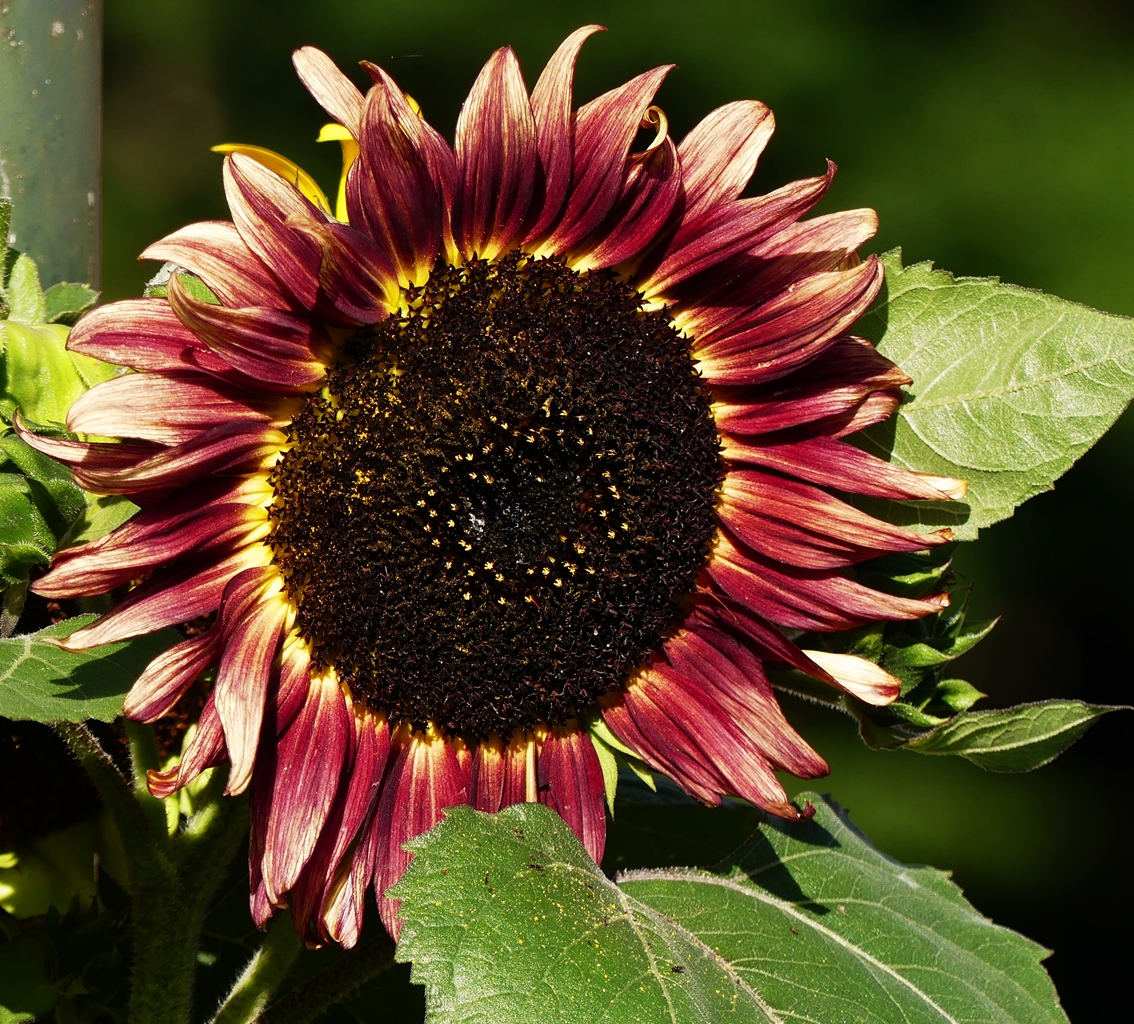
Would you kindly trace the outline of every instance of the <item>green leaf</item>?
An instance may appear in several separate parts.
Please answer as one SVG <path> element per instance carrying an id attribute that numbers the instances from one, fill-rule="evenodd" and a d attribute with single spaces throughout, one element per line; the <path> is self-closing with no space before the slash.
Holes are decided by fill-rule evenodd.
<path id="1" fill-rule="evenodd" d="M 14 408 L 18 407 L 25 419 L 37 424 L 63 424 L 70 405 L 88 388 L 117 374 L 118 368 L 80 354 L 68 352 L 65 347 L 69 329 L 59 324 L 30 325 L 0 320 L 0 354 L 3 358 L 3 379 L 0 394 L 0 414 L 10 420 Z"/>
<path id="2" fill-rule="evenodd" d="M 413 962 L 412 979 L 425 985 L 430 1024 L 450 1022 L 504 1024 L 537 1021 L 709 1021 L 724 1019 L 768 1023 L 777 1019 L 728 964 L 699 942 L 609 882 L 557 815 L 540 804 L 519 804 L 491 817 L 464 807 L 451 808 L 438 828 L 409 844 L 416 857 L 392 895 L 403 900 L 404 924 L 396 958 Z"/>
<path id="3" fill-rule="evenodd" d="M 59 547 L 64 548 L 95 540 L 109 533 L 127 521 L 139 511 L 139 507 L 121 495 L 99 495 L 87 494 L 88 503 L 82 513 L 76 518 L 67 532 L 60 540 Z"/>
<path id="4" fill-rule="evenodd" d="M 932 868 L 904 866 L 874 849 L 837 804 L 816 794 L 802 794 L 816 806 L 815 818 L 800 824 L 770 818 L 725 869 L 715 872 L 686 869 L 628 872 L 620 877 L 621 889 L 689 931 L 735 968 L 742 981 L 760 993 L 782 1019 L 863 1024 L 980 1021 L 1020 1024 L 1067 1024 L 1052 984 L 1039 963 L 1047 952 L 1027 939 L 990 922 L 971 907 L 945 873 Z"/>
<path id="5" fill-rule="evenodd" d="M 950 754 L 959 755 L 988 770 L 1003 772 L 1023 772 L 1039 767 L 1051 761 L 1079 738 L 1102 716 L 1116 710 L 1128 710 L 1119 706 L 1092 705 L 1077 701 L 1052 700 L 1005 709 L 961 713 L 924 735 L 907 743 L 905 748 L 926 754 Z"/>
<path id="6" fill-rule="evenodd" d="M 181 639 L 175 631 L 168 629 L 152 634 L 82 652 L 68 652 L 46 641 L 50 638 L 64 637 L 97 618 L 92 615 L 82 615 L 46 628 L 36 633 L 0 640 L 0 715 L 11 719 L 44 722 L 98 720 L 111 721 L 121 713 L 124 697 L 133 683 L 152 659 Z"/>
<path id="7" fill-rule="evenodd" d="M 33 260 L 25 254 L 20 254 L 16 259 L 7 282 L 8 319 L 26 324 L 43 324 L 46 320 L 46 308 L 44 292 L 40 284 L 37 268 Z"/>
<path id="8" fill-rule="evenodd" d="M 73 325 L 80 315 L 95 305 L 101 293 L 85 284 L 69 283 L 57 283 L 45 291 L 45 320 L 50 323 L 62 323 Z"/>
<path id="9" fill-rule="evenodd" d="M 70 978 L 52 984 L 48 970 L 46 951 L 41 943 L 31 936 L 21 936 L 0 945 L 0 1024 L 19 1024 L 48 1016 L 61 998 Z"/>
<path id="10" fill-rule="evenodd" d="M 0 454 L 10 460 L 35 488 L 43 489 L 47 500 L 36 501 L 40 510 L 51 525 L 57 539 L 61 537 L 86 507 L 86 499 L 83 491 L 74 481 L 71 471 L 66 467 L 34 449 L 13 433 L 0 438 Z"/>
<path id="11" fill-rule="evenodd" d="M 627 872 L 614 885 L 592 863 L 574 836 L 555 814 L 540 804 L 518 804 L 495 816 L 455 807 L 437 828 L 409 844 L 416 857 L 392 895 L 403 900 L 399 960 L 413 960 L 413 979 L 425 985 L 430 1024 L 597 1020 L 638 1022 L 797 1021 L 879 1024 L 994 1021 L 1000 1024 L 1067 1024 L 1041 963 L 1043 948 L 980 917 L 942 871 L 902 865 L 874 850 L 837 806 L 808 793 L 818 812 L 811 822 L 768 820 L 723 870 L 677 868 Z"/>
<path id="12" fill-rule="evenodd" d="M 48 562 L 55 548 L 55 535 L 39 510 L 30 484 L 23 475 L 16 473 L 0 473 L 0 586 L 10 586 L 24 580 L 31 566 Z"/>
<path id="13" fill-rule="evenodd" d="M 146 298 L 156 297 L 165 298 L 168 294 L 168 282 L 171 274 L 176 272 L 182 286 L 194 299 L 219 305 L 219 299 L 201 279 L 172 263 L 166 262 L 146 284 L 143 294 Z"/>
<path id="14" fill-rule="evenodd" d="M 1108 429 L 1134 395 L 1134 320 L 1100 312 L 1035 291 L 1001 283 L 996 279 L 956 278 L 925 263 L 903 269 L 899 249 L 885 255 L 886 283 L 881 296 L 855 328 L 914 378 L 909 395 L 895 418 L 862 434 L 864 448 L 903 466 L 969 481 L 965 502 L 883 503 L 882 517 L 923 526 L 951 525 L 961 540 L 975 538 L 979 529 L 1008 517 L 1021 502 L 1048 489 Z"/>

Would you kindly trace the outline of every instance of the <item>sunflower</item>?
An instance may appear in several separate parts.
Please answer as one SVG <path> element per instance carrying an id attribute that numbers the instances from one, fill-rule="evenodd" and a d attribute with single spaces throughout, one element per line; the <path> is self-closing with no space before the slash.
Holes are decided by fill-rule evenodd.
<path id="1" fill-rule="evenodd" d="M 70 349 L 135 370 L 92 389 L 69 410 L 69 430 L 119 441 L 56 440 L 19 429 L 30 445 L 69 464 L 88 491 L 128 496 L 142 511 L 110 535 L 61 552 L 34 590 L 54 599 L 133 587 L 114 609 L 64 642 L 83 650 L 214 613 L 214 625 L 155 658 L 129 693 L 124 713 L 143 723 L 161 718 L 204 673 L 216 680 L 178 766 L 149 776 L 150 792 L 163 797 L 227 761 L 229 794 L 251 791 L 251 908 L 259 926 L 286 904 L 307 943 L 357 941 L 370 884 L 387 929 L 398 933 L 398 903 L 385 895 L 411 859 L 402 846 L 462 802 L 491 813 L 517 801 L 541 801 L 558 811 L 597 861 L 603 855 L 607 785 L 614 758 L 664 774 L 708 805 L 736 795 L 784 818 L 800 818 L 774 772 L 816 777 L 828 767 L 787 722 L 766 680 L 765 662 L 785 663 L 876 705 L 896 697 L 898 682 L 864 660 L 798 649 L 787 634 L 922 617 L 948 605 L 943 593 L 913 601 L 856 583 L 852 566 L 884 553 L 920 550 L 949 541 L 948 531 L 918 535 L 868 516 L 831 491 L 896 499 L 958 497 L 961 483 L 909 472 L 870 456 L 843 438 L 892 415 L 909 377 L 849 330 L 882 285 L 881 264 L 854 253 L 877 229 L 870 209 L 802 219 L 829 188 L 835 169 L 758 197 L 741 198 L 774 125 L 769 109 L 751 100 L 721 106 L 676 144 L 653 97 L 671 68 L 656 68 L 574 110 L 572 73 L 589 25 L 559 46 L 530 96 L 511 48 L 493 54 L 464 102 L 451 148 L 381 67 L 363 63 L 373 83 L 364 96 L 322 52 L 304 47 L 293 56 L 300 78 L 333 119 L 349 167 L 335 212 L 314 182 L 279 155 L 249 147 L 225 147 L 224 185 L 233 221 L 191 224 L 142 254 L 175 265 L 165 297 L 118 302 L 89 313 L 71 333 Z"/>

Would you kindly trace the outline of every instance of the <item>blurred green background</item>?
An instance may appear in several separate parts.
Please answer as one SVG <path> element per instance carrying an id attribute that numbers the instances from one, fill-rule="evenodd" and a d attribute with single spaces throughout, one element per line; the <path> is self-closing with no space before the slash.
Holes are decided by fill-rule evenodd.
<path id="1" fill-rule="evenodd" d="M 153 268 L 134 262 L 144 245 L 191 220 L 226 216 L 214 143 L 233 140 L 264 145 L 291 155 L 333 189 L 339 150 L 313 142 L 323 116 L 292 75 L 288 54 L 301 43 L 321 45 L 348 71 L 363 57 L 383 64 L 421 103 L 434 125 L 451 134 L 461 100 L 484 59 L 500 44 L 514 44 L 532 86 L 543 63 L 567 31 L 594 20 L 611 29 L 588 43 L 579 67 L 576 98 L 584 100 L 658 63 L 678 63 L 659 98 L 679 136 L 710 109 L 733 98 L 759 97 L 775 109 L 779 127 L 755 177 L 759 192 L 822 169 L 828 155 L 842 168 L 823 210 L 872 205 L 882 216 L 877 252 L 902 244 L 908 262 L 929 259 L 958 274 L 992 275 L 1115 312 L 1134 313 L 1134 7 L 1116 0 L 989 0 L 951 3 L 837 2 L 460 2 L 453 0 L 206 0 L 169 5 L 145 0 L 106 0 L 105 215 L 105 297 L 136 296 Z M 829 788 L 881 848 L 899 858 L 947 867 L 982 911 L 1056 949 L 1048 964 L 1075 1022 L 1129 1019 L 1124 977 L 1131 951 L 1130 804 L 1134 715 L 1110 716 L 1056 764 L 1026 776 L 994 776 L 952 759 L 866 752 L 849 722 L 794 705 L 788 712 L 833 765 Z M 1129 415 L 1051 492 L 961 550 L 957 565 L 973 589 L 974 615 L 1004 615 L 995 634 L 957 667 L 998 705 L 1059 695 L 1115 704 L 1131 700 L 1132 546 L 1127 532 L 1134 489 L 1134 422 Z"/>

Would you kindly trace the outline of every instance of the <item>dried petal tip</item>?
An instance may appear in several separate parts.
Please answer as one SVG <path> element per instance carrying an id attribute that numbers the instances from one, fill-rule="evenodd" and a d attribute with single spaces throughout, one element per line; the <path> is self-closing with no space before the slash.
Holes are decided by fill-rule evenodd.
<path id="1" fill-rule="evenodd" d="M 963 500 L 967 493 L 969 481 L 918 473 L 918 475 L 927 483 L 931 485 L 952 500 Z"/>
<path id="2" fill-rule="evenodd" d="M 842 689 L 869 704 L 876 706 L 883 706 L 890 703 L 899 696 L 901 688 L 900 681 L 872 662 L 856 656 L 804 649 L 804 654 L 836 680 Z"/>

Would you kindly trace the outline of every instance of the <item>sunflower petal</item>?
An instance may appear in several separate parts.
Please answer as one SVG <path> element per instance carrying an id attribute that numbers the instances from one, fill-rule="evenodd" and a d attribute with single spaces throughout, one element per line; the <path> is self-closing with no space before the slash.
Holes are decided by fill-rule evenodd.
<path id="1" fill-rule="evenodd" d="M 245 243 L 233 223 L 225 221 L 207 221 L 192 224 L 178 230 L 146 248 L 139 258 L 171 262 L 196 274 L 224 304 L 231 307 L 264 306 L 287 308 L 291 302 L 275 277 Z"/>
<path id="2" fill-rule="evenodd" d="M 606 821 L 604 807 L 605 789 L 601 767 L 589 734 L 579 727 L 552 728 L 539 752 L 539 772 L 541 783 L 546 780 L 547 790 L 541 789 L 541 800 L 553 807 L 575 833 L 596 863 L 601 863 L 606 841 Z"/>
<path id="3" fill-rule="evenodd" d="M 308 238 L 289 223 L 319 217 L 318 209 L 289 182 L 250 157 L 237 153 L 225 157 L 224 168 L 225 193 L 237 229 L 243 241 L 305 309 L 313 309 L 318 296 L 318 273 L 322 251 Z"/>
<path id="4" fill-rule="evenodd" d="M 725 329 L 698 338 L 694 346 L 694 355 L 701 373 L 712 383 L 724 386 L 749 385 L 780 378 L 817 356 L 855 322 L 871 304 L 883 284 L 883 267 L 876 257 L 872 257 L 855 269 L 814 274 L 796 282 L 773 299 L 736 320 Z"/>
<path id="5" fill-rule="evenodd" d="M 120 604 L 94 623 L 74 632 L 58 644 L 66 650 L 81 651 L 148 633 L 216 611 L 229 580 L 238 572 L 263 561 L 264 556 L 257 546 L 236 553 L 220 561 L 190 562 L 154 577 L 134 589 Z"/>
<path id="6" fill-rule="evenodd" d="M 912 552 L 941 545 L 954 539 L 949 529 L 921 534 L 878 520 L 818 488 L 754 470 L 733 470 L 724 477 L 718 514 L 731 530 L 751 548 L 779 561 L 807 568 L 823 569 L 844 567 L 888 552 Z"/>
<path id="7" fill-rule="evenodd" d="M 459 181 L 454 228 L 460 250 L 467 258 L 474 254 L 490 260 L 507 248 L 521 229 L 532 201 L 539 161 L 535 123 L 516 55 L 509 46 L 496 51 L 478 76 L 464 104 L 456 126 L 455 147 Z"/>
<path id="8" fill-rule="evenodd" d="M 318 326 L 285 312 L 268 308 L 229 309 L 196 299 L 189 294 L 174 274 L 170 279 L 168 294 L 170 305 L 177 317 L 215 354 L 241 373 L 268 385 L 299 389 L 312 385 L 323 379 L 327 370 L 318 355 L 329 348 L 329 341 Z"/>
<path id="9" fill-rule="evenodd" d="M 288 158 L 276 152 L 258 146 L 234 143 L 227 143 L 212 146 L 211 151 L 223 154 L 239 154 L 248 157 L 272 171 L 293 186 L 310 202 L 329 217 L 332 213 L 329 200 L 318 184 L 309 174 Z"/>
<path id="10" fill-rule="evenodd" d="M 541 237 L 558 215 L 569 194 L 573 171 L 574 127 L 572 116 L 572 94 L 575 65 L 584 42 L 592 35 L 607 29 L 598 25 L 588 25 L 576 30 L 561 43 L 544 69 L 531 95 L 531 106 L 536 126 L 539 158 L 543 174 L 543 186 L 540 213 L 525 238 L 529 241 Z"/>
<path id="11" fill-rule="evenodd" d="M 912 471 L 874 456 L 846 442 L 827 437 L 818 437 L 800 440 L 787 444 L 748 444 L 724 434 L 722 456 L 729 461 L 758 465 L 823 486 L 868 496 L 892 499 L 962 500 L 967 489 L 966 482 Z"/>
<path id="12" fill-rule="evenodd" d="M 879 666 L 865 659 L 851 655 L 811 650 L 802 652 L 835 679 L 840 688 L 869 704 L 876 706 L 884 706 L 894 701 L 901 694 L 901 681 L 888 673 Z"/>
<path id="13" fill-rule="evenodd" d="M 282 636 L 288 603 L 278 593 L 278 576 L 273 568 L 257 567 L 242 571 L 232 578 L 225 590 L 220 619 L 224 634 L 224 649 L 218 670 L 214 693 L 231 765 L 225 793 L 235 795 L 244 791 L 251 780 L 257 752 L 273 664 Z"/>
<path id="14" fill-rule="evenodd" d="M 129 374 L 103 382 L 80 396 L 72 405 L 67 415 L 67 428 L 72 432 L 151 441 L 169 445 L 187 441 L 220 422 L 235 421 L 266 424 L 274 420 L 261 403 L 251 404 L 251 396 L 234 391 L 227 393 L 213 381 L 196 374 Z"/>
<path id="15" fill-rule="evenodd" d="M 359 134 L 363 97 L 361 92 L 325 53 L 312 46 L 305 46 L 294 50 L 292 57 L 293 65 L 300 79 L 311 94 L 330 116 L 345 127 L 355 136 Z"/>
<path id="16" fill-rule="evenodd" d="M 162 800 L 192 782 L 204 771 L 223 763 L 226 755 L 223 729 L 215 706 L 214 696 L 209 694 L 198 720 L 196 733 L 183 752 L 179 764 L 164 771 L 148 770 L 147 775 L 147 786 L 151 795 Z"/>
<path id="17" fill-rule="evenodd" d="M 829 631 L 845 630 L 873 621 L 896 621 L 920 618 L 948 607 L 949 599 L 944 593 L 917 600 L 899 597 L 870 589 L 835 571 L 773 568 L 763 556 L 751 551 L 743 551 L 725 535 L 720 534 L 708 568 L 709 575 L 725 593 L 758 615 L 783 627 L 795 629 Z"/>
<path id="18" fill-rule="evenodd" d="M 292 888 L 316 846 L 339 788 L 353 723 L 337 681 L 331 676 L 313 676 L 301 711 L 277 742 L 277 761 L 271 803 L 264 834 L 263 875 L 269 901 L 278 903 L 282 894 Z"/>
<path id="19" fill-rule="evenodd" d="M 645 73 L 622 86 L 598 97 L 578 110 L 575 120 L 572 189 L 560 221 L 553 230 L 545 247 L 554 252 L 569 250 L 580 242 L 608 216 L 621 194 L 624 185 L 631 146 L 654 95 L 673 65 L 667 65 Z"/>
<path id="20" fill-rule="evenodd" d="M 665 655 L 671 666 L 657 665 L 655 670 L 664 676 L 675 672 L 693 682 L 726 711 L 729 717 L 759 749 L 762 755 L 777 769 L 789 771 L 802 779 L 824 776 L 830 770 L 825 762 L 788 723 L 769 685 L 759 658 L 737 639 L 717 629 L 707 619 L 697 616 L 665 644 Z"/>
<path id="21" fill-rule="evenodd" d="M 641 155 L 631 168 L 621 195 L 605 225 L 597 229 L 598 240 L 587 239 L 580 247 L 580 256 L 571 262 L 577 270 L 590 270 L 615 266 L 645 250 L 662 232 L 678 208 L 682 195 L 682 176 L 676 148 L 671 139 L 667 138 L 655 148 Z"/>
<path id="22" fill-rule="evenodd" d="M 686 219 L 667 249 L 657 268 L 640 286 L 648 296 L 661 296 L 676 285 L 727 260 L 731 256 L 751 249 L 797 220 L 822 198 L 834 177 L 835 165 L 829 161 L 826 175 L 797 181 L 767 195 L 749 199 L 739 199 L 713 207 L 695 219 Z"/>
<path id="23" fill-rule="evenodd" d="M 729 103 L 713 111 L 687 134 L 678 148 L 686 197 L 685 218 L 694 219 L 710 208 L 738 198 L 754 173 L 758 160 L 774 131 L 775 123 L 772 111 L 759 101 L 746 100 Z"/>
<path id="24" fill-rule="evenodd" d="M 125 700 L 123 714 L 134 721 L 150 723 L 166 715 L 176 702 L 200 675 L 216 662 L 218 655 L 219 630 L 211 629 L 205 633 L 180 642 L 153 660 L 135 682 Z"/>
<path id="25" fill-rule="evenodd" d="M 347 201 L 351 225 L 366 232 L 390 258 L 402 284 L 423 282 L 446 243 L 455 174 L 455 159 L 443 140 L 439 143 L 420 127 L 424 124 L 411 109 L 403 93 L 381 69 L 366 68 L 378 80 L 367 94 L 362 114 L 359 157 L 348 174 Z"/>
<path id="26" fill-rule="evenodd" d="M 99 595 L 126 584 L 156 568 L 166 567 L 188 555 L 227 553 L 267 536 L 269 529 L 266 510 L 245 504 L 226 503 L 141 524 L 132 521 L 130 531 L 117 531 L 91 544 L 65 550 L 56 559 L 50 572 L 34 583 L 35 592 L 49 598 Z"/>
<path id="27" fill-rule="evenodd" d="M 374 887 L 382 920 L 390 934 L 396 938 L 400 931 L 401 922 L 397 915 L 401 901 L 385 896 L 386 891 L 400 879 L 413 856 L 402 847 L 406 842 L 427 831 L 439 822 L 446 807 L 468 802 L 467 775 L 461 768 L 452 745 L 439 735 L 416 733 L 402 748 L 384 783 L 379 806 L 377 829 L 378 847 L 374 877 Z"/>

